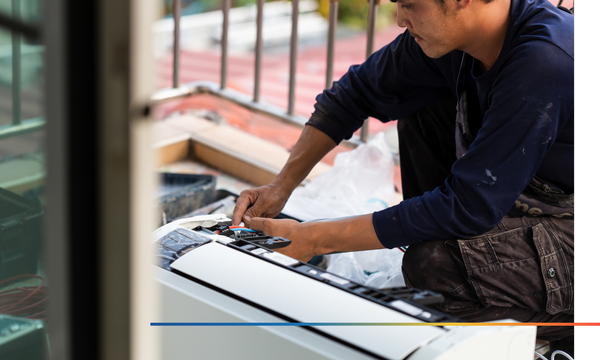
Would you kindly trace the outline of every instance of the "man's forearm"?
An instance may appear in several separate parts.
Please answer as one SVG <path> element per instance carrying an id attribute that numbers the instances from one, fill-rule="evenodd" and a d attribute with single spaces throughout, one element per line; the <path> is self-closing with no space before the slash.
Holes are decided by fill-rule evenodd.
<path id="1" fill-rule="evenodd" d="M 366 250 L 381 249 L 385 247 L 380 243 L 373 226 L 372 214 L 359 216 L 330 222 L 314 222 L 301 224 L 302 230 L 305 234 L 315 245 L 315 251 L 318 255 L 338 252 L 359 251 Z"/>
<path id="2" fill-rule="evenodd" d="M 309 261 L 313 256 L 339 252 L 370 250 L 384 248 L 377 236 L 372 221 L 372 214 L 359 216 L 330 222 L 311 222 L 299 223 L 295 221 L 286 219 L 280 220 L 256 217 L 250 220 L 247 225 L 254 229 L 262 231 L 267 235 L 284 237 L 291 240 L 291 245 L 276 250 L 282 253 L 303 261 Z"/>
<path id="3" fill-rule="evenodd" d="M 290 156 L 282 170 L 277 176 L 273 183 L 281 187 L 290 193 L 303 181 L 317 163 L 336 146 L 336 143 L 326 134 L 312 126 L 306 126 L 303 131 L 298 141 L 292 150 Z"/>

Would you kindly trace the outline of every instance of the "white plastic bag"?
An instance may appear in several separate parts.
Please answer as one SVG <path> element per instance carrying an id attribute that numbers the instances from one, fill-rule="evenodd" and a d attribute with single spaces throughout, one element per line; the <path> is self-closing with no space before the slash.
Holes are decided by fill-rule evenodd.
<path id="1" fill-rule="evenodd" d="M 305 221 L 324 218 L 334 218 L 347 216 L 367 214 L 387 208 L 390 200 L 394 198 L 393 165 L 393 158 L 384 137 L 383 133 L 379 133 L 366 144 L 363 144 L 351 151 L 338 154 L 331 169 L 317 177 L 306 186 L 297 188 L 292 194 L 282 212 L 289 215 Z"/>
<path id="2" fill-rule="evenodd" d="M 321 175 L 305 186 L 295 190 L 283 210 L 285 214 L 307 221 L 318 219 L 353 216 L 371 213 L 387 208 L 394 194 L 393 169 L 394 165 L 392 155 L 381 132 L 366 144 L 361 145 L 352 151 L 338 154 L 331 170 Z M 404 280 L 401 270 L 403 252 L 397 249 L 375 250 L 328 255 L 328 271 L 370 287 L 380 288 L 404 286 Z"/>
<path id="3" fill-rule="evenodd" d="M 404 278 L 401 269 L 403 254 L 398 248 L 393 249 L 386 249 L 343 253 L 330 255 L 327 270 L 328 271 L 340 276 L 357 282 L 363 285 L 377 289 L 395 287 L 405 286 Z"/>

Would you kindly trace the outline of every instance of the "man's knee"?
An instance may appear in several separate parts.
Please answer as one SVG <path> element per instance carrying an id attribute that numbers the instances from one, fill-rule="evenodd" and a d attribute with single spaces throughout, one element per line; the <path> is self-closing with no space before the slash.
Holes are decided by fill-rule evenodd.
<path id="1" fill-rule="evenodd" d="M 453 281 L 448 280 L 458 276 L 463 278 L 451 255 L 444 246 L 445 241 L 433 241 L 428 243 L 418 244 L 409 246 L 403 258 L 403 264 L 402 268 L 407 285 L 415 288 L 442 291 L 446 290 L 446 284 Z"/>

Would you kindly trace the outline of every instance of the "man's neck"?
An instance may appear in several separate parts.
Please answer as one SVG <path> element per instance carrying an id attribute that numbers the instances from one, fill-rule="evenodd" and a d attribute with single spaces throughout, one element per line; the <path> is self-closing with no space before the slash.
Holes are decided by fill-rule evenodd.
<path id="1" fill-rule="evenodd" d="M 476 59 L 481 63 L 480 69 L 481 73 L 485 73 L 491 68 L 498 58 L 501 52 L 503 46 L 510 20 L 510 10 L 511 0 L 496 0 L 489 4 L 485 4 L 479 0 L 472 3 L 476 6 L 477 20 L 472 32 L 472 36 L 463 50 Z"/>

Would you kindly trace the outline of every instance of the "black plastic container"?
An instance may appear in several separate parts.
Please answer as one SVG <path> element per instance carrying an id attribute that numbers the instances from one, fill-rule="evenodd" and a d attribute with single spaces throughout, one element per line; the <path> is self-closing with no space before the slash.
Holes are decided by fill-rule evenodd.
<path id="1" fill-rule="evenodd" d="M 185 214 L 189 213 L 214 201 L 216 194 L 215 189 L 216 183 L 216 179 L 213 175 L 193 174 L 161 173 L 159 196 L 158 203 L 163 221 L 169 222 Z"/>
<path id="2" fill-rule="evenodd" d="M 0 280 L 23 274 L 36 274 L 37 270 L 38 251 L 40 246 L 42 219 L 42 208 L 40 204 L 25 198 L 0 187 Z"/>

